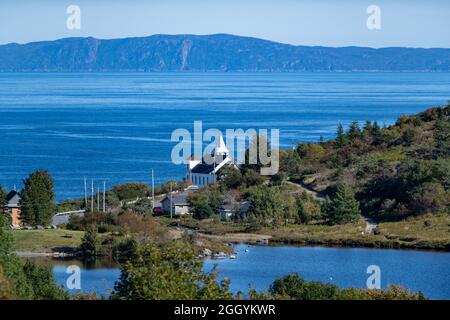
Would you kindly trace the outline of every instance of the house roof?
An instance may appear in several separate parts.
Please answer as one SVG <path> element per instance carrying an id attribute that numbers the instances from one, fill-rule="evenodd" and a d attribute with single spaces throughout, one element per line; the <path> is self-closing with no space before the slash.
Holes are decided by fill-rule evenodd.
<path id="1" fill-rule="evenodd" d="M 220 208 L 221 210 L 225 210 L 234 211 L 239 208 L 240 204 L 237 202 L 226 202 L 222 204 Z"/>
<path id="2" fill-rule="evenodd" d="M 243 213 L 246 213 L 249 209 L 251 205 L 250 201 L 236 202 L 225 201 L 221 206 L 220 209 L 224 211 L 237 211 L 237 210 Z"/>
<path id="3" fill-rule="evenodd" d="M 241 203 L 240 210 L 243 214 L 244 213 L 248 212 L 251 206 L 251 202 L 249 201 L 244 201 Z"/>
<path id="4" fill-rule="evenodd" d="M 14 190 L 12 191 L 10 191 L 7 196 L 8 207 L 19 207 L 19 203 L 21 199 L 21 198 L 18 192 Z"/>
<path id="5" fill-rule="evenodd" d="M 175 205 L 188 205 L 188 193 L 183 192 L 183 193 L 176 194 L 172 195 L 172 204 Z M 164 198 L 162 202 L 170 201 L 170 195 Z"/>

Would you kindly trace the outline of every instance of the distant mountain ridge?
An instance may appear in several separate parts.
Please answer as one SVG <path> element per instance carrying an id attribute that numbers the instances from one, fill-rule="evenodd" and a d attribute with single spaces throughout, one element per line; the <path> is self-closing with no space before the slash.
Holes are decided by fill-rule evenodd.
<path id="1" fill-rule="evenodd" d="M 24 72 L 33 71 L 48 72 L 141 71 L 145 72 L 210 71 L 283 72 L 389 71 L 450 71 L 450 49 L 438 48 L 429 49 L 392 47 L 378 49 L 363 47 L 343 47 L 297 46 L 254 38 L 222 34 L 213 35 L 155 35 L 144 37 L 104 40 L 92 38 L 68 38 L 52 41 L 35 42 L 26 44 L 9 44 L 0 46 L 0 72 Z"/>

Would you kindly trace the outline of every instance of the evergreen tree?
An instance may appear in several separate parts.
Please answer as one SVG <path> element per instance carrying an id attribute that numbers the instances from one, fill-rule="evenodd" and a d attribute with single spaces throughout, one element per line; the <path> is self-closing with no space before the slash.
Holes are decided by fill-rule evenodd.
<path id="1" fill-rule="evenodd" d="M 367 134 L 371 135 L 373 130 L 373 126 L 371 122 L 372 121 L 367 120 L 365 123 L 363 130 L 364 133 Z"/>
<path id="2" fill-rule="evenodd" d="M 362 137 L 362 133 L 358 122 L 356 121 L 352 121 L 354 122 L 351 122 L 347 136 L 351 141 L 354 141 L 361 138 Z"/>
<path id="3" fill-rule="evenodd" d="M 436 120 L 434 127 L 434 134 L 433 132 L 436 147 L 438 152 L 439 153 L 444 155 L 449 154 L 450 150 L 450 126 L 449 119 L 445 119 L 442 115 L 440 120 Z"/>
<path id="4" fill-rule="evenodd" d="M 355 198 L 355 194 L 352 188 L 344 184 L 339 184 L 336 191 L 331 198 L 327 198 L 324 206 L 324 210 L 332 224 L 343 224 L 356 221 L 359 219 L 361 213 L 359 203 Z"/>
<path id="5" fill-rule="evenodd" d="M 98 255 L 99 253 L 99 242 L 97 236 L 97 227 L 94 225 L 89 225 L 87 228 L 81 243 L 80 248 L 81 253 L 86 257 L 94 257 Z"/>
<path id="6" fill-rule="evenodd" d="M 7 199 L 6 201 L 7 195 L 7 191 L 2 187 L 0 187 L 0 214 L 2 213 L 5 208 L 7 204 Z"/>
<path id="7" fill-rule="evenodd" d="M 339 123 L 337 130 L 336 143 L 339 148 L 341 148 L 345 145 L 346 141 L 345 132 L 342 123 Z"/>
<path id="8" fill-rule="evenodd" d="M 378 121 L 374 121 L 372 128 L 372 129 L 371 133 L 374 138 L 376 139 L 380 137 L 381 133 L 381 129 L 377 122 Z"/>
<path id="9" fill-rule="evenodd" d="M 29 176 L 24 182 L 24 188 L 21 193 L 21 220 L 31 225 L 47 225 L 50 223 L 56 208 L 54 201 L 55 196 L 53 179 L 47 171 L 36 171 L 29 175 Z"/>

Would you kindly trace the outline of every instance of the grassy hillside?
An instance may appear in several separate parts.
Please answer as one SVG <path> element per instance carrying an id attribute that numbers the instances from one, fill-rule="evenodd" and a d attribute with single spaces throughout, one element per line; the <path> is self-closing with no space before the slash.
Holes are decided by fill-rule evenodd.
<path id="1" fill-rule="evenodd" d="M 205 188 L 189 199 L 194 218 L 200 221 L 182 219 L 179 223 L 203 233 L 228 239 L 237 239 L 245 234 L 259 234 L 269 237 L 273 241 L 303 244 L 435 249 L 450 250 L 450 106 L 432 108 L 417 115 L 401 116 L 393 126 L 381 127 L 375 122 L 367 121 L 362 127 L 355 121 L 347 129 L 339 124 L 335 139 L 313 143 L 299 144 L 295 150 L 280 150 L 280 171 L 276 176 L 267 177 L 259 175 L 260 164 L 242 166 L 238 169 L 223 170 L 220 184 Z M 230 223 L 218 222 L 217 214 L 222 201 L 248 201 L 251 205 L 246 215 L 235 215 Z"/>
<path id="2" fill-rule="evenodd" d="M 400 220 L 407 217 L 428 214 L 449 214 L 450 186 L 450 106 L 431 108 L 417 115 L 401 116 L 395 125 L 381 129 L 376 122 L 367 122 L 362 129 L 357 122 L 352 123 L 346 132 L 338 128 L 337 139 L 319 143 L 300 144 L 295 151 L 282 151 L 282 171 L 289 176 L 299 180 L 310 188 L 331 196 L 339 184 L 345 184 L 354 189 L 363 214 L 379 220 Z"/>

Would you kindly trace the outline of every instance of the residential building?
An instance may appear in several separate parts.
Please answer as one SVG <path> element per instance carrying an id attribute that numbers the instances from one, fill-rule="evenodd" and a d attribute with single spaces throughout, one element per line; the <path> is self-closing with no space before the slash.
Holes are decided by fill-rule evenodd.
<path id="1" fill-rule="evenodd" d="M 20 217 L 21 211 L 20 206 L 20 202 L 21 198 L 19 193 L 17 191 L 13 190 L 7 195 L 7 211 L 8 213 L 11 217 L 11 224 L 15 227 L 19 227 L 21 222 Z"/>
<path id="2" fill-rule="evenodd" d="M 216 183 L 219 178 L 219 171 L 223 168 L 228 166 L 232 166 L 237 167 L 234 161 L 231 157 L 222 136 L 220 136 L 216 148 L 212 152 L 208 160 L 204 159 L 198 160 L 191 156 L 187 165 L 187 180 L 191 182 L 195 186 L 202 188 L 212 184 Z"/>
<path id="3" fill-rule="evenodd" d="M 236 219 L 242 219 L 246 218 L 246 217 L 251 205 L 251 202 L 249 201 L 238 202 L 234 201 L 225 201 L 220 208 L 220 217 L 222 221 L 228 221 Z"/>
<path id="4" fill-rule="evenodd" d="M 170 214 L 172 212 L 173 215 L 182 215 L 189 214 L 190 208 L 189 209 L 188 197 L 188 193 L 186 192 L 183 192 L 179 193 L 173 193 L 171 198 L 170 194 L 165 197 L 161 202 L 162 206 L 163 209 L 166 214 Z M 172 211 L 171 208 L 171 203 L 172 205 Z"/>

